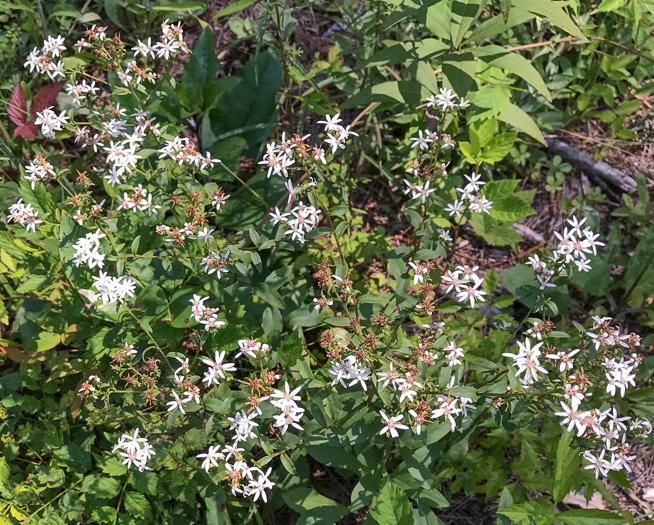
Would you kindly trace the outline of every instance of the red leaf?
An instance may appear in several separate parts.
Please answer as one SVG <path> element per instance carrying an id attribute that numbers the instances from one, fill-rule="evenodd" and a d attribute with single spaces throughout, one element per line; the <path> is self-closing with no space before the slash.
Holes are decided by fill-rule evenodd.
<path id="1" fill-rule="evenodd" d="M 17 127 L 14 132 L 14 137 L 20 136 L 26 139 L 38 139 L 38 129 L 34 122 L 28 122 Z"/>
<path id="2" fill-rule="evenodd" d="M 66 81 L 58 81 L 44 86 L 35 94 L 32 100 L 30 111 L 32 119 L 36 119 L 37 113 L 41 112 L 48 107 L 54 106 L 56 98 Z"/>
<path id="3" fill-rule="evenodd" d="M 28 115 L 27 111 L 26 96 L 21 84 L 20 80 L 16 85 L 10 99 L 8 108 L 7 109 L 7 113 L 10 120 L 18 126 L 20 126 L 26 123 Z"/>

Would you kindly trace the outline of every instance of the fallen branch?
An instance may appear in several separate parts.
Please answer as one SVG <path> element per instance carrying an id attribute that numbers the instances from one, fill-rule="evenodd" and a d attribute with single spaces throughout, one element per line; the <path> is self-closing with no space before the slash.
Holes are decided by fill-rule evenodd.
<path id="1" fill-rule="evenodd" d="M 598 161 L 594 159 L 589 155 L 555 138 L 550 137 L 546 137 L 546 141 L 550 152 L 560 156 L 565 160 L 573 164 L 583 171 L 590 177 L 594 177 L 618 187 L 625 192 L 632 193 L 637 190 L 637 185 L 635 181 L 629 174 L 617 169 L 602 161 Z"/>

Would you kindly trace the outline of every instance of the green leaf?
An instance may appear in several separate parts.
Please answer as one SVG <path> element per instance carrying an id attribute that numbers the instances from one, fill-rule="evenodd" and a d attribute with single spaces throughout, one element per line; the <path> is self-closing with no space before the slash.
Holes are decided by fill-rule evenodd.
<path id="1" fill-rule="evenodd" d="M 519 107 L 509 102 L 502 110 L 497 117 L 500 120 L 526 133 L 543 144 L 546 144 L 544 137 L 533 119 Z"/>
<path id="2" fill-rule="evenodd" d="M 520 220 L 535 213 L 535 212 L 527 202 L 517 194 L 509 195 L 502 199 L 493 202 L 490 212 L 491 217 L 498 220 L 515 222 Z M 529 192 L 524 192 L 532 194 L 529 200 L 530 203 L 533 196 L 533 190 Z"/>
<path id="3" fill-rule="evenodd" d="M 493 118 L 480 120 L 472 122 L 469 126 L 471 152 L 474 157 L 479 153 L 480 149 L 486 146 L 490 142 L 497 130 L 497 120 Z"/>
<path id="4" fill-rule="evenodd" d="M 465 97 L 470 90 L 476 86 L 475 74 L 477 66 L 472 53 L 467 53 L 459 54 L 451 53 L 444 56 L 442 68 L 444 78 L 443 81 L 446 87 L 453 89 L 458 96 Z"/>
<path id="5" fill-rule="evenodd" d="M 626 4 L 627 0 L 603 0 L 601 3 L 591 14 L 594 14 L 598 12 L 607 12 L 614 11 L 622 7 Z"/>
<path id="6" fill-rule="evenodd" d="M 495 289 L 496 289 L 498 281 L 498 276 L 494 269 L 490 269 L 486 274 L 483 281 L 482 287 L 488 294 L 492 294 Z"/>
<path id="7" fill-rule="evenodd" d="M 508 19 L 504 20 L 504 12 L 500 15 L 495 16 L 478 25 L 466 41 L 466 43 L 473 42 L 481 42 L 490 39 L 495 36 L 503 33 L 512 27 L 524 24 L 536 16 L 523 8 L 519 7 L 513 4 L 509 13 Z M 502 5 L 510 0 L 501 0 Z"/>
<path id="8" fill-rule="evenodd" d="M 86 477 L 82 484 L 81 490 L 92 493 L 95 497 L 110 499 L 118 495 L 121 489 L 121 484 L 115 479 L 97 474 Z"/>
<path id="9" fill-rule="evenodd" d="M 326 443 L 306 446 L 307 453 L 311 455 L 315 460 L 324 465 L 334 467 L 346 469 L 353 472 L 358 472 L 360 465 L 355 456 L 340 447 L 330 446 Z"/>
<path id="10" fill-rule="evenodd" d="M 481 194 L 491 201 L 497 201 L 513 193 L 520 181 L 516 179 L 502 179 L 504 180 L 491 181 L 487 182 L 481 189 Z"/>
<path id="11" fill-rule="evenodd" d="M 26 204 L 31 204 L 34 209 L 38 212 L 38 218 L 40 219 L 49 215 L 54 205 L 52 196 L 43 184 L 39 182 L 36 183 L 34 189 L 31 188 L 31 184 L 24 178 L 21 178 L 20 183 L 20 194 Z"/>
<path id="12" fill-rule="evenodd" d="M 280 309 L 287 308 L 280 294 L 269 284 L 264 282 L 255 284 L 255 294 L 262 299 L 267 303 L 273 307 Z"/>
<path id="13" fill-rule="evenodd" d="M 0 457 L 0 487 L 6 487 L 6 484 L 9 478 L 10 470 L 8 463 L 4 457 Z"/>
<path id="14" fill-rule="evenodd" d="M 641 239 L 627 265 L 624 276 L 625 287 L 628 289 L 637 286 L 647 293 L 654 291 L 654 282 L 650 279 L 644 277 L 653 273 L 654 265 L 651 264 L 654 258 L 654 225 L 650 227 Z"/>
<path id="15" fill-rule="evenodd" d="M 506 308 L 514 303 L 518 298 L 517 296 L 507 295 L 501 296 L 496 298 L 493 302 L 493 306 L 499 309 Z"/>
<path id="16" fill-rule="evenodd" d="M 305 487 L 300 487 L 282 492 L 282 497 L 285 503 L 293 510 L 300 514 L 297 524 L 331 525 L 338 522 L 349 513 L 349 509 L 333 500 L 326 497 L 311 488 Z"/>
<path id="17" fill-rule="evenodd" d="M 505 25 L 508 23 L 510 15 L 511 10 L 512 0 L 500 0 L 500 6 L 502 14 L 502 18 Z"/>
<path id="18" fill-rule="evenodd" d="M 482 159 L 486 162 L 493 164 L 503 159 L 509 152 L 513 146 L 517 135 L 517 132 L 507 132 L 495 136 L 483 150 Z"/>
<path id="19" fill-rule="evenodd" d="M 186 2 L 176 2 L 170 5 L 156 5 L 151 7 L 152 10 L 157 11 L 184 11 L 193 10 L 204 9 L 206 6 L 205 2 L 195 1 L 188 1 Z"/>
<path id="20" fill-rule="evenodd" d="M 452 10 L 453 0 L 442 0 L 430 6 L 424 11 L 424 20 L 421 16 L 418 21 L 422 22 L 429 31 L 440 39 L 444 39 L 445 36 L 450 34 L 450 30 L 452 18 Z"/>
<path id="21" fill-rule="evenodd" d="M 517 53 L 508 52 L 503 48 L 499 46 L 490 45 L 473 49 L 473 53 L 484 62 L 494 67 L 497 67 L 505 70 L 509 73 L 517 75 L 531 85 L 541 94 L 547 99 L 551 101 L 551 95 L 539 72 L 532 66 L 530 61 Z"/>
<path id="22" fill-rule="evenodd" d="M 277 352 L 279 363 L 288 368 L 293 366 L 301 355 L 305 347 L 304 340 L 299 330 L 297 330 L 285 337 Z"/>
<path id="23" fill-rule="evenodd" d="M 210 111 L 208 120 L 215 144 L 227 136 L 237 135 L 245 139 L 248 146 L 246 154 L 253 157 L 258 153 L 261 143 L 267 139 L 271 132 L 276 121 L 276 95 L 282 83 L 281 65 L 277 57 L 269 50 L 256 55 L 246 63 L 237 76 L 241 81 L 232 89 L 223 95 L 219 104 Z"/>
<path id="24" fill-rule="evenodd" d="M 513 0 L 513 5 L 523 8 L 537 15 L 544 17 L 552 24 L 562 29 L 570 34 L 578 37 L 584 41 L 588 41 L 581 30 L 570 18 L 565 11 L 551 0 Z"/>
<path id="25" fill-rule="evenodd" d="M 475 20 L 478 19 L 487 1 L 488 0 L 457 0 L 452 3 L 452 12 L 450 30 L 451 39 L 454 47 L 458 47 L 462 41 L 466 33 Z"/>
<path id="26" fill-rule="evenodd" d="M 471 98 L 471 103 L 478 108 L 488 110 L 481 113 L 485 118 L 499 115 L 504 108 L 509 104 L 511 93 L 506 87 L 499 85 L 485 85 L 474 93 Z"/>
<path id="27" fill-rule="evenodd" d="M 567 511 L 561 513 L 556 516 L 557 519 L 568 525 L 621 525 L 625 523 L 625 519 L 623 516 L 605 510 L 595 509 L 577 509 L 573 510 Z"/>
<path id="28" fill-rule="evenodd" d="M 253 4 L 257 0 L 237 0 L 214 15 L 213 19 L 230 15 L 240 11 L 248 7 Z"/>
<path id="29" fill-rule="evenodd" d="M 373 500 L 370 507 L 369 516 L 375 520 L 380 525 L 411 525 L 414 523 L 413 518 L 413 508 L 407 496 L 394 482 L 387 478 L 382 487 L 379 493 Z"/>
<path id="30" fill-rule="evenodd" d="M 508 486 L 503 488 L 500 498 L 498 502 L 498 510 L 499 510 L 513 506 L 513 498 Z M 512 525 L 512 521 L 507 518 L 507 517 L 500 514 L 498 517 L 498 525 Z"/>
<path id="31" fill-rule="evenodd" d="M 215 51 L 215 39 L 212 30 L 207 26 L 197 40 L 191 57 L 186 65 L 182 74 L 181 81 L 187 92 L 190 97 L 201 98 L 195 101 L 200 107 L 203 107 L 203 89 L 210 83 L 214 81 L 217 74 L 220 69 L 220 62 L 217 57 Z"/>
<path id="32" fill-rule="evenodd" d="M 556 519 L 554 511 L 552 507 L 538 502 L 525 502 L 504 509 L 498 510 L 498 514 L 505 516 L 522 525 L 551 525 Z"/>
<path id="33" fill-rule="evenodd" d="M 565 496 L 569 493 L 578 471 L 580 462 L 579 451 L 570 447 L 571 442 L 573 438 L 573 434 L 568 432 L 564 432 L 559 442 L 557 449 L 555 475 L 554 480 L 553 497 L 555 502 L 561 502 Z"/>
<path id="34" fill-rule="evenodd" d="M 280 458 L 281 462 L 286 470 L 291 474 L 296 475 L 297 471 L 293 462 L 287 455 L 286 453 L 281 453 Z"/>
<path id="35" fill-rule="evenodd" d="M 152 520 L 152 510 L 150 504 L 145 496 L 139 493 L 131 491 L 126 491 L 124 500 L 125 508 L 130 515 L 138 520 L 148 521 Z"/>
<path id="36" fill-rule="evenodd" d="M 476 213 L 471 216 L 470 223 L 477 234 L 484 238 L 488 243 L 499 246 L 504 245 L 513 245 L 522 241 L 522 237 L 516 233 L 515 229 L 511 223 L 502 223 L 497 220 L 492 218 L 485 213 Z"/>

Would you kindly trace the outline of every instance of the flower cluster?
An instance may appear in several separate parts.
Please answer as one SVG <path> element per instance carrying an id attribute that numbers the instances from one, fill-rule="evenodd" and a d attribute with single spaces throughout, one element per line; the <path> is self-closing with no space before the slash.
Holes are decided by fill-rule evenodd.
<path id="1" fill-rule="evenodd" d="M 122 198 L 119 194 L 117 197 L 120 203 L 117 209 L 118 212 L 122 209 L 135 212 L 140 211 L 147 211 L 149 216 L 153 214 L 157 214 L 161 206 L 157 205 L 152 202 L 152 193 L 148 194 L 148 191 L 139 184 L 129 196 L 125 191 Z"/>
<path id="2" fill-rule="evenodd" d="M 103 304 L 109 304 L 117 301 L 124 302 L 126 297 L 134 297 L 135 283 L 133 280 L 125 276 L 119 277 L 108 276 L 106 272 L 100 271 L 99 276 L 92 277 L 94 281 L 93 285 L 99 294 Z"/>
<path id="3" fill-rule="evenodd" d="M 28 231 L 35 232 L 36 225 L 44 222 L 38 218 L 38 211 L 34 210 L 31 204 L 24 204 L 22 198 L 20 200 L 9 207 L 9 214 L 7 217 L 7 221 L 17 223 L 24 227 Z"/>
<path id="4" fill-rule="evenodd" d="M 276 428 L 281 428 L 282 435 L 286 433 L 289 425 L 299 430 L 303 429 L 300 422 L 305 410 L 299 407 L 296 402 L 302 399 L 298 394 L 301 388 L 299 386 L 291 391 L 288 382 L 285 382 L 285 390 L 276 389 L 270 396 L 270 403 L 282 412 L 274 416 L 275 423 L 272 425 Z"/>
<path id="5" fill-rule="evenodd" d="M 25 176 L 25 179 L 29 181 L 33 190 L 37 181 L 43 181 L 55 175 L 55 171 L 53 165 L 47 161 L 41 153 L 37 152 L 33 161 L 32 161 L 25 167 L 25 171 L 29 174 Z"/>
<path id="6" fill-rule="evenodd" d="M 41 127 L 41 131 L 44 137 L 49 138 L 55 138 L 55 132 L 62 130 L 64 125 L 68 123 L 69 119 L 63 110 L 59 115 L 53 110 L 53 106 L 36 113 L 36 117 L 34 124 Z"/>
<path id="7" fill-rule="evenodd" d="M 305 243 L 305 234 L 308 233 L 318 225 L 321 210 L 311 205 L 305 205 L 300 201 L 297 206 L 288 213 L 282 213 L 276 208 L 274 213 L 270 213 L 274 226 L 279 222 L 284 223 L 288 229 L 283 234 L 291 236 L 291 240 L 296 240 L 301 243 Z"/>
<path id="8" fill-rule="evenodd" d="M 95 233 L 88 233 L 84 238 L 80 238 L 73 246 L 76 251 L 74 255 L 73 261 L 78 268 L 81 264 L 86 264 L 91 269 L 97 266 L 103 268 L 105 255 L 99 252 L 101 238 L 105 237 L 105 234 L 101 233 L 99 228 Z"/>
<path id="9" fill-rule="evenodd" d="M 332 386 L 339 382 L 344 387 L 351 387 L 358 383 L 360 384 L 364 391 L 368 391 L 366 382 L 371 378 L 371 372 L 370 368 L 363 366 L 355 355 L 350 355 L 341 360 L 333 360 L 332 367 L 329 371 L 334 377 L 331 384 Z M 347 385 L 346 381 L 351 381 Z"/>
<path id="10" fill-rule="evenodd" d="M 219 467 L 221 461 L 231 485 L 232 495 L 240 494 L 244 497 L 251 497 L 255 502 L 260 498 L 267 503 L 266 490 L 270 490 L 275 484 L 268 479 L 272 471 L 271 467 L 265 472 L 257 467 L 249 466 L 240 453 L 245 449 L 239 448 L 236 444 L 226 446 L 221 450 L 219 446 L 210 446 L 207 452 L 198 454 L 197 458 L 202 460 L 202 467 L 207 473 L 213 467 Z M 233 457 L 233 462 L 229 461 Z"/>
<path id="11" fill-rule="evenodd" d="M 474 308 L 476 301 L 481 302 L 486 302 L 484 297 L 488 293 L 481 288 L 483 281 L 476 273 L 478 266 L 472 267 L 466 265 L 460 266 L 453 271 L 447 270 L 442 277 L 442 282 L 447 286 L 446 293 L 450 293 L 453 289 L 457 295 L 457 300 L 462 303 L 470 302 L 470 306 Z"/>
<path id="12" fill-rule="evenodd" d="M 470 106 L 469 101 L 455 94 L 452 90 L 445 88 L 440 88 L 439 94 L 428 97 L 427 102 L 427 108 L 437 108 L 444 112 L 445 112 L 459 108 L 465 108 Z"/>
<path id="13" fill-rule="evenodd" d="M 180 166 L 187 165 L 199 168 L 213 167 L 216 162 L 221 162 L 219 160 L 211 158 L 210 154 L 203 155 L 197 151 L 194 143 L 188 138 L 175 137 L 173 140 L 168 140 L 163 147 L 158 150 L 160 154 L 159 158 L 169 158 L 175 161 Z"/>
<path id="14" fill-rule="evenodd" d="M 196 321 L 204 325 L 206 330 L 220 327 L 226 324 L 224 321 L 218 321 L 218 308 L 209 308 L 203 304 L 210 298 L 206 296 L 204 297 L 194 294 L 192 299 L 188 300 L 192 307 L 191 319 L 195 318 Z"/>
<path id="15" fill-rule="evenodd" d="M 255 339 L 245 339 L 238 341 L 239 352 L 237 353 L 235 357 L 238 357 L 242 355 L 255 359 L 264 356 L 270 352 L 270 348 L 268 344 L 261 342 Z"/>
<path id="16" fill-rule="evenodd" d="M 161 25 L 162 35 L 159 41 L 153 44 L 150 36 L 146 42 L 138 41 L 137 45 L 132 48 L 135 57 L 141 54 L 145 59 L 149 56 L 152 58 L 159 57 L 168 60 L 180 52 L 189 52 L 188 46 L 184 40 L 184 34 L 181 22 L 174 24 L 170 24 L 167 18 Z"/>
<path id="17" fill-rule="evenodd" d="M 635 458 L 630 452 L 631 447 L 627 440 L 628 434 L 650 434 L 652 425 L 646 420 L 637 420 L 629 424 L 630 416 L 620 416 L 614 406 L 605 410 L 589 407 L 581 409 L 583 403 L 590 404 L 597 389 L 593 391 L 590 387 L 604 382 L 601 375 L 591 381 L 583 366 L 579 367 L 574 363 L 584 355 L 581 348 L 565 351 L 546 345 L 549 352 L 545 357 L 553 362 L 554 367 L 563 377 L 549 384 L 556 390 L 561 389 L 559 385 L 563 384 L 562 393 L 564 400 L 559 402 L 562 410 L 554 414 L 562 418 L 561 424 L 570 432 L 576 432 L 576 436 L 600 447 L 594 454 L 587 449 L 582 455 L 589 463 L 585 469 L 594 469 L 597 477 L 607 475 L 609 470 L 631 470 L 629 462 Z M 612 318 L 595 316 L 593 320 L 593 332 L 584 333 L 595 346 L 595 350 L 605 356 L 600 366 L 605 369 L 605 392 L 614 397 L 619 390 L 622 397 L 629 385 L 635 386 L 635 373 L 640 361 L 635 353 L 625 358 L 621 349 L 632 349 L 640 346 L 640 337 L 634 333 L 621 335 L 618 329 L 611 325 Z M 518 353 L 502 353 L 503 356 L 511 358 L 516 369 L 515 373 L 524 389 L 543 382 L 551 372 L 544 365 L 541 349 L 544 348 L 543 334 L 553 329 L 553 322 L 537 323 L 527 332 L 528 338 L 523 342 L 518 341 Z M 586 357 L 586 364 L 593 365 Z M 540 341 L 532 345 L 532 339 Z"/>
<path id="18" fill-rule="evenodd" d="M 152 470 L 152 468 L 147 466 L 147 463 L 155 454 L 153 447 L 149 443 L 147 438 L 138 438 L 139 430 L 137 427 L 132 435 L 125 433 L 120 437 L 113 449 L 113 452 L 120 450 L 120 456 L 126 458 L 121 462 L 129 468 L 133 466 L 138 468 L 141 472 L 145 470 Z"/>
<path id="19" fill-rule="evenodd" d="M 64 37 L 60 35 L 56 37 L 48 36 L 41 49 L 35 47 L 27 58 L 24 67 L 29 67 L 30 72 L 36 71 L 40 74 L 47 74 L 53 81 L 59 76 L 66 78 L 63 71 L 64 65 L 63 61 L 60 59 L 62 51 L 66 51 L 66 47 L 64 43 Z"/>
<path id="20" fill-rule="evenodd" d="M 540 289 L 557 286 L 551 281 L 554 277 L 564 275 L 574 267 L 579 271 L 589 272 L 591 268 L 588 258 L 588 254 L 597 255 L 597 247 L 605 244 L 597 240 L 599 234 L 594 233 L 589 227 L 581 228 L 586 221 L 586 217 L 580 220 L 575 216 L 567 221 L 571 228 L 565 227 L 563 232 L 554 232 L 559 242 L 558 246 L 547 260 L 543 261 L 536 255 L 529 257 L 529 261 L 540 284 Z"/>
<path id="21" fill-rule="evenodd" d="M 224 362 L 225 358 L 225 351 L 221 352 L 216 351 L 213 360 L 209 358 L 202 359 L 202 363 L 207 366 L 207 371 L 205 371 L 202 381 L 203 383 L 207 383 L 207 387 L 213 384 L 219 385 L 221 380 L 227 379 L 226 378 L 225 372 L 235 372 L 236 370 L 234 363 Z"/>
<path id="22" fill-rule="evenodd" d="M 90 375 L 87 380 L 82 383 L 77 393 L 82 396 L 91 395 L 95 399 L 97 399 L 97 395 L 93 393 L 96 392 L 96 388 L 92 384 L 93 382 L 98 383 L 102 380 L 96 375 Z"/>
<path id="23" fill-rule="evenodd" d="M 66 93 L 72 97 L 73 104 L 81 105 L 83 100 L 88 98 L 84 96 L 96 96 L 99 89 L 95 84 L 95 80 L 88 83 L 84 78 L 78 84 L 66 84 L 65 87 Z"/>
<path id="24" fill-rule="evenodd" d="M 455 215 L 460 218 L 468 209 L 473 212 L 480 213 L 485 212 L 489 214 L 492 207 L 492 201 L 490 201 L 483 195 L 479 194 L 481 186 L 486 183 L 480 180 L 481 175 L 473 172 L 470 176 L 464 175 L 468 182 L 463 188 L 457 188 L 457 191 L 461 194 L 460 198 L 455 200 L 447 205 L 445 209 L 451 216 Z"/>
<path id="25" fill-rule="evenodd" d="M 324 147 L 316 145 L 312 146 L 306 142 L 310 135 L 300 136 L 296 134 L 289 138 L 283 133 L 279 144 L 273 142 L 268 144 L 263 159 L 259 163 L 267 167 L 267 177 L 274 175 L 289 177 L 289 170 L 296 168 L 305 170 L 309 173 L 320 170 L 321 166 L 327 164 Z M 318 224 L 321 210 L 311 205 L 306 205 L 301 201 L 292 210 L 290 207 L 296 194 L 305 192 L 316 185 L 316 180 L 310 177 L 307 183 L 294 187 L 291 180 L 287 180 L 285 185 L 288 191 L 288 204 L 286 212 L 282 212 L 277 208 L 270 214 L 273 225 L 284 223 L 287 228 L 283 235 L 290 235 L 291 239 L 304 243 L 306 234 L 315 228 Z M 349 125 L 345 127 L 341 125 L 340 114 L 331 116 L 327 115 L 324 121 L 318 121 L 319 124 L 324 124 L 325 142 L 331 149 L 332 154 L 340 149 L 344 149 L 349 137 L 359 135 L 351 130 Z"/>

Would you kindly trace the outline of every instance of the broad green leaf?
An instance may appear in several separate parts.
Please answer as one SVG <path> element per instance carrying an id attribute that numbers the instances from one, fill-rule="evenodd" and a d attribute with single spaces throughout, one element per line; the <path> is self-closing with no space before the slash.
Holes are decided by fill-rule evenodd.
<path id="1" fill-rule="evenodd" d="M 374 519 L 377 524 L 382 525 L 413 525 L 413 512 L 411 503 L 406 495 L 394 482 L 387 478 L 382 487 L 379 493 L 373 500 L 370 507 L 369 516 Z"/>
<path id="2" fill-rule="evenodd" d="M 426 94 L 419 85 L 414 82 L 408 81 L 389 81 L 373 86 L 371 93 L 371 101 L 394 101 L 407 104 L 417 104 L 426 97 Z"/>
<path id="3" fill-rule="evenodd" d="M 545 140 L 542 133 L 533 119 L 519 107 L 514 104 L 509 102 L 502 110 L 497 117 L 501 121 L 505 122 L 526 133 L 543 144 L 545 144 Z"/>
<path id="4" fill-rule="evenodd" d="M 495 16 L 478 25 L 472 32 L 468 39 L 463 43 L 474 42 L 482 42 L 506 31 L 512 27 L 523 24 L 528 21 L 534 18 L 534 14 L 523 8 L 513 5 L 510 10 L 508 19 L 504 20 L 504 12 L 500 15 Z M 504 2 L 509 0 L 501 0 Z"/>
<path id="5" fill-rule="evenodd" d="M 195 44 L 192 55 L 185 67 L 181 77 L 181 81 L 190 94 L 202 97 L 203 91 L 206 85 L 214 81 L 217 73 L 220 69 L 220 63 L 215 52 L 215 38 L 211 29 L 207 27 L 203 30 Z M 202 101 L 197 101 L 201 108 L 202 106 Z"/>
<path id="6" fill-rule="evenodd" d="M 469 125 L 470 141 L 471 153 L 474 157 L 479 153 L 480 149 L 489 143 L 496 132 L 498 127 L 497 120 L 492 118 L 490 119 L 478 120 L 473 122 Z"/>
<path id="7" fill-rule="evenodd" d="M 553 497 L 555 502 L 561 502 L 569 492 L 571 488 L 579 469 L 579 451 L 570 447 L 573 436 L 573 434 L 568 432 L 564 432 L 559 442 L 557 449 L 555 475 L 554 480 Z"/>
<path id="8" fill-rule="evenodd" d="M 501 495 L 498 502 L 498 510 L 510 507 L 513 505 L 513 497 L 509 489 L 509 487 L 505 487 L 502 491 Z M 512 525 L 512 521 L 505 516 L 499 513 L 498 518 L 498 525 Z"/>
<path id="9" fill-rule="evenodd" d="M 566 511 L 561 513 L 556 516 L 557 519 L 568 525 L 621 525 L 625 523 L 625 518 L 621 515 L 610 512 L 606 510 L 596 509 L 576 509 L 574 510 Z"/>
<path id="10" fill-rule="evenodd" d="M 240 11 L 248 7 L 253 4 L 257 0 L 238 0 L 232 3 L 214 15 L 214 19 L 230 15 Z"/>
<path id="11" fill-rule="evenodd" d="M 483 284 L 483 289 L 489 294 L 493 293 L 497 286 L 498 280 L 498 276 L 494 269 L 490 269 L 484 277 Z M 461 394 L 456 394 L 459 395 Z"/>
<path id="12" fill-rule="evenodd" d="M 520 180 L 514 179 L 502 179 L 504 180 L 489 181 L 483 186 L 480 193 L 490 200 L 492 201 L 496 201 L 514 192 L 514 191 L 518 186 Z"/>
<path id="13" fill-rule="evenodd" d="M 94 475 L 87 476 L 82 483 L 81 490 L 92 493 L 95 497 L 110 499 L 118 495 L 121 489 L 121 485 L 118 480 L 109 477 L 96 474 Z"/>
<path id="14" fill-rule="evenodd" d="M 152 10 L 159 11 L 184 11 L 193 10 L 204 9 L 206 6 L 205 2 L 195 1 L 187 1 L 185 2 L 176 2 L 170 5 L 156 5 L 151 7 Z"/>
<path id="15" fill-rule="evenodd" d="M 601 4 L 591 13 L 593 14 L 599 12 L 607 12 L 614 11 L 624 6 L 627 2 L 627 0 L 602 0 Z"/>
<path id="16" fill-rule="evenodd" d="M 220 525 L 233 523 L 230 519 L 228 512 L 228 508 L 225 505 L 226 499 L 224 491 L 220 485 L 213 486 L 211 491 L 207 491 L 207 494 L 205 498 L 206 510 L 206 521 L 207 525 Z"/>
<path id="17" fill-rule="evenodd" d="M 470 223 L 477 234 L 484 238 L 488 243 L 498 245 L 513 245 L 522 241 L 522 237 L 516 233 L 515 229 L 511 223 L 504 223 L 492 218 L 485 213 L 476 213 L 471 216 Z"/>
<path id="18" fill-rule="evenodd" d="M 512 52 L 507 52 L 503 47 L 491 45 L 477 48 L 473 51 L 474 55 L 478 57 L 484 62 L 494 67 L 501 68 L 511 74 L 517 75 L 531 85 L 542 95 L 548 100 L 551 100 L 551 95 L 539 72 L 531 65 L 531 62 L 518 53 Z"/>
<path id="19" fill-rule="evenodd" d="M 328 466 L 342 468 L 357 473 L 361 466 L 355 456 L 340 447 L 331 446 L 325 443 L 321 443 L 316 445 L 308 445 L 306 448 L 307 452 L 318 462 Z"/>
<path id="20" fill-rule="evenodd" d="M 535 213 L 531 206 L 517 195 L 509 195 L 499 201 L 493 201 L 492 207 L 490 211 L 490 216 L 495 219 L 502 221 L 508 221 L 515 222 L 520 220 Z"/>
<path id="21" fill-rule="evenodd" d="M 537 502 L 525 502 L 504 509 L 498 510 L 498 514 L 501 514 L 522 525 L 551 525 L 556 519 L 553 507 Z"/>
<path id="22" fill-rule="evenodd" d="M 494 136 L 483 150 L 481 157 L 484 161 L 493 164 L 503 159 L 509 152 L 513 146 L 517 135 L 517 132 L 507 132 Z"/>
<path id="23" fill-rule="evenodd" d="M 429 31 L 440 39 L 443 39 L 450 34 L 450 30 L 452 17 L 452 10 L 453 0 L 442 0 L 430 6 L 424 11 L 424 18 L 419 19 Z"/>
<path id="24" fill-rule="evenodd" d="M 258 154 L 261 143 L 268 138 L 277 120 L 276 115 L 276 98 L 278 90 L 282 84 L 281 64 L 276 56 L 270 50 L 258 54 L 248 61 L 238 73 L 239 82 L 234 88 L 222 95 L 220 103 L 210 111 L 208 120 L 215 143 L 229 136 L 237 135 L 245 139 L 248 146 L 246 154 L 252 157 Z"/>
<path id="25" fill-rule="evenodd" d="M 641 239 L 628 262 L 624 275 L 625 286 L 628 290 L 637 286 L 648 294 L 654 292 L 654 282 L 649 278 L 645 278 L 654 274 L 654 266 L 652 262 L 654 259 L 654 225 L 650 227 Z"/>
<path id="26" fill-rule="evenodd" d="M 283 309 L 286 307 L 284 302 L 280 294 L 269 284 L 264 282 L 255 284 L 255 294 L 265 301 L 265 302 L 274 307 L 279 309 Z"/>
<path id="27" fill-rule="evenodd" d="M 310 488 L 301 487 L 282 492 L 282 497 L 285 503 L 292 509 L 300 514 L 300 516 L 297 521 L 297 525 L 331 525 L 338 522 L 349 513 L 349 509 L 343 505 L 322 495 Z"/>
<path id="28" fill-rule="evenodd" d="M 288 368 L 293 366 L 301 355 L 305 347 L 305 344 L 299 330 L 297 330 L 286 336 L 283 341 L 277 352 L 279 362 L 284 366 Z"/>
<path id="29" fill-rule="evenodd" d="M 455 0 L 452 5 L 452 12 L 450 30 L 453 45 L 456 47 L 461 43 L 466 33 L 475 20 L 478 19 L 484 7 L 488 0 Z"/>
<path id="30" fill-rule="evenodd" d="M 130 515 L 138 520 L 145 521 L 152 520 L 152 510 L 149 502 L 143 494 L 131 491 L 126 491 L 124 499 L 125 508 Z"/>
<path id="31" fill-rule="evenodd" d="M 584 41 L 587 40 L 580 28 L 572 21 L 565 11 L 551 0 L 513 0 L 513 6 L 521 7 L 533 13 L 541 16 L 547 19 L 550 23 L 579 38 Z"/>
<path id="32" fill-rule="evenodd" d="M 451 53 L 444 56 L 442 67 L 444 85 L 452 89 L 461 97 L 465 97 L 470 90 L 476 86 L 475 73 L 477 66 L 474 57 L 471 53 L 456 54 Z"/>

